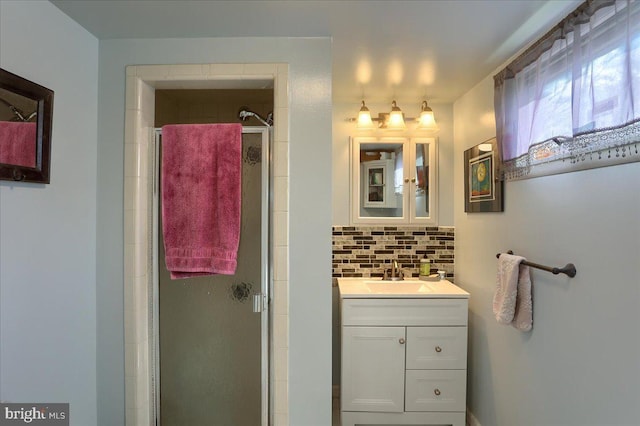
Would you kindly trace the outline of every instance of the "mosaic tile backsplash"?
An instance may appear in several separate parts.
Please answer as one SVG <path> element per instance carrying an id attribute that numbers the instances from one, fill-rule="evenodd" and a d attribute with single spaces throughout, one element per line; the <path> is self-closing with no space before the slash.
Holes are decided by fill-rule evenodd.
<path id="1" fill-rule="evenodd" d="M 334 226 L 332 230 L 332 263 L 334 283 L 336 278 L 345 277 L 382 277 L 384 270 L 390 268 L 393 258 L 397 260 L 406 277 L 417 277 L 419 273 L 419 261 L 426 254 L 431 261 L 431 271 L 444 270 L 448 280 L 454 282 L 454 250 L 455 232 L 454 227 L 386 226 Z"/>

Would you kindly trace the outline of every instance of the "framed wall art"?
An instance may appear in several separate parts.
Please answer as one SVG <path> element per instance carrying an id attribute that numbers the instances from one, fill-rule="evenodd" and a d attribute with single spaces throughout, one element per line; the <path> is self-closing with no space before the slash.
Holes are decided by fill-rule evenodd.
<path id="1" fill-rule="evenodd" d="M 464 151 L 465 208 L 465 212 L 471 213 L 484 212 L 500 212 L 504 211 L 503 200 L 503 182 L 499 174 L 500 157 L 497 145 L 495 137 Z"/>

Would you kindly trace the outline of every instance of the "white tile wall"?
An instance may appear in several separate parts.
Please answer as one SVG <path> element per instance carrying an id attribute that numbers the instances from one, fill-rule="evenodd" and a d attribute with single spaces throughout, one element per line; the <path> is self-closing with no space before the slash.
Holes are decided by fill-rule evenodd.
<path id="1" fill-rule="evenodd" d="M 154 122 L 155 94 L 154 83 L 163 81 L 163 89 L 170 82 L 180 88 L 180 81 L 241 80 L 261 80 L 267 78 L 274 80 L 275 136 L 273 157 L 274 165 L 274 205 L 272 213 L 274 220 L 274 240 L 272 244 L 274 255 L 274 302 L 272 316 L 272 359 L 274 367 L 272 381 L 274 411 L 272 415 L 276 426 L 288 425 L 288 327 L 289 323 L 288 310 L 288 207 L 289 151 L 288 64 L 188 64 L 184 65 L 147 65 L 127 67 L 126 89 L 124 218 L 125 244 L 124 250 L 125 292 L 125 369 L 126 425 L 147 426 L 153 417 L 151 400 L 150 375 L 150 347 L 152 340 L 148 322 L 149 313 L 150 264 L 148 249 L 150 238 L 148 228 L 150 185 L 149 174 Z"/>

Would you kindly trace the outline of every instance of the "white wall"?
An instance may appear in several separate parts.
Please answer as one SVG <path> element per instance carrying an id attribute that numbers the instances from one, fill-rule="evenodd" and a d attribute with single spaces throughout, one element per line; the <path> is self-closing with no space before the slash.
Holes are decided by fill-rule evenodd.
<path id="1" fill-rule="evenodd" d="M 640 295 L 638 268 L 640 256 L 640 195 L 636 183 L 640 181 L 640 163 L 636 163 L 505 183 L 505 212 L 464 214 L 463 151 L 495 134 L 493 111 L 493 78 L 487 77 L 454 104 L 455 131 L 454 201 L 456 234 L 455 266 L 456 282 L 471 293 L 470 314 L 468 407 L 483 426 L 574 425 L 638 425 L 637 403 L 640 396 L 640 339 L 638 334 Z M 509 326 L 498 325 L 491 314 L 496 272 L 496 253 L 510 249 L 536 263 L 559 266 L 572 261 L 577 267 L 577 276 L 572 279 L 533 269 L 534 323 L 532 333 L 522 333 Z"/>
<path id="2" fill-rule="evenodd" d="M 123 320 L 123 158 L 125 65 L 143 64 L 281 62 L 289 64 L 290 128 L 289 246 L 290 250 L 289 289 L 289 420 L 292 425 L 330 425 L 331 407 L 331 299 L 330 270 L 320 265 L 330 265 L 331 247 L 331 171 L 326 165 L 331 163 L 331 43 L 327 38 L 209 38 L 205 39 L 103 40 L 100 45 L 100 100 L 98 192 L 98 317 L 98 372 L 99 421 L 103 425 L 121 424 L 124 411 Z"/>
<path id="3" fill-rule="evenodd" d="M 70 402 L 71 425 L 84 426 L 96 424 L 96 228 L 96 184 L 98 40 L 47 1 L 4 1 L 0 2 L 0 67 L 51 89 L 55 92 L 53 109 L 51 185 L 0 182 L 0 400 L 10 402 Z"/>
<path id="4" fill-rule="evenodd" d="M 357 131 L 355 123 L 347 122 L 347 118 L 356 117 L 360 108 L 360 100 L 355 99 L 353 103 L 333 103 L 333 149 L 332 162 L 333 184 L 332 188 L 333 200 L 333 225 L 340 226 L 349 225 L 351 216 L 350 209 L 350 167 L 351 167 L 349 138 L 353 136 L 372 136 L 381 137 L 398 135 L 391 134 Z M 453 115 L 452 104 L 444 103 L 440 104 L 429 102 L 429 106 L 433 109 L 440 131 L 435 135 L 438 139 L 438 226 L 453 226 L 453 194 L 451 190 L 453 183 Z M 418 117 L 420 111 L 421 97 L 411 99 L 396 99 L 398 105 L 403 111 L 407 117 Z M 390 100 L 388 104 L 367 103 L 367 107 L 371 110 L 372 116 L 376 116 L 381 112 L 390 112 Z M 405 137 L 417 137 L 422 136 L 417 132 L 409 128 L 406 133 Z M 371 94 L 377 98 L 383 98 L 384 94 Z"/>

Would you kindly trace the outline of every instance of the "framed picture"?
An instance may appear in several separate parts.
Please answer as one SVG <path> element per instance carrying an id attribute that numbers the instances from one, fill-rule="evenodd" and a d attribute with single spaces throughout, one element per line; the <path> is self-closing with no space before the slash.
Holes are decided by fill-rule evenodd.
<path id="1" fill-rule="evenodd" d="M 504 211 L 503 200 L 503 182 L 500 178 L 499 173 L 500 156 L 497 147 L 496 138 L 492 138 L 467 150 L 464 152 L 465 212 L 471 213 L 482 212 L 500 212 Z"/>

